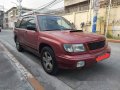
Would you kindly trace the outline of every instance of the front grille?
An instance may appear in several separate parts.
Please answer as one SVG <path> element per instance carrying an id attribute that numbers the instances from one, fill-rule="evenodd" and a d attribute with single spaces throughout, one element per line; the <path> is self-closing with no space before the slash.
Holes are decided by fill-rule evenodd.
<path id="1" fill-rule="evenodd" d="M 102 48 L 105 46 L 105 40 L 103 41 L 96 42 L 88 43 L 88 46 L 89 50 L 94 50 Z"/>

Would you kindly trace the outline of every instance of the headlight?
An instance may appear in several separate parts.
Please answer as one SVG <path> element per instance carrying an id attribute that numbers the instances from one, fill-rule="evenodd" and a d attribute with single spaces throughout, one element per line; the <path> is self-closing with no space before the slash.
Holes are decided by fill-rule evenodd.
<path id="1" fill-rule="evenodd" d="M 68 52 L 84 52 L 85 50 L 85 48 L 83 44 L 64 44 L 64 49 Z"/>

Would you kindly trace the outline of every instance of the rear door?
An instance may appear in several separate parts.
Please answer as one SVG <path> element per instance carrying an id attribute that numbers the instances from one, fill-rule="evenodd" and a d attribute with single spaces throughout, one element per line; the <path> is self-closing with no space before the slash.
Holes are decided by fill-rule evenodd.
<path id="1" fill-rule="evenodd" d="M 18 33 L 17 34 L 17 38 L 18 38 L 20 43 L 23 44 L 25 44 L 24 41 L 25 43 L 24 39 L 25 41 L 24 37 L 25 39 L 24 35 L 25 37 L 26 26 L 26 22 L 27 24 L 28 17 L 22 19 L 20 24 L 19 27 L 16 28 L 16 29 Z"/>
<path id="2" fill-rule="evenodd" d="M 37 30 L 30 30 L 26 29 L 25 32 L 24 38 L 25 42 L 25 46 L 26 45 L 35 50 L 37 50 L 38 38 L 39 31 L 38 33 L 36 26 L 35 19 L 34 17 L 29 17 L 29 19 L 27 21 L 26 26 L 34 26 L 36 29 Z"/>

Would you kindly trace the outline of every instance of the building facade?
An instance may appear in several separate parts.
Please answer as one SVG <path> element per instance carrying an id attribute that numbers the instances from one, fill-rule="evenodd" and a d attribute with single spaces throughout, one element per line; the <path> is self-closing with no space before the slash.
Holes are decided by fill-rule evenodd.
<path id="1" fill-rule="evenodd" d="M 65 9 L 66 13 L 76 12 L 80 11 L 89 10 L 89 8 L 90 0 L 64 0 Z"/>
<path id="2" fill-rule="evenodd" d="M 14 22 L 16 22 L 19 17 L 19 15 L 18 8 L 16 7 L 12 7 L 12 8 L 8 10 L 5 14 L 5 16 L 4 20 L 5 20 L 4 24 L 5 28 L 13 28 L 14 26 Z M 27 12 L 31 11 L 31 9 L 23 8 L 22 9 L 22 14 L 26 13 Z"/>
<path id="3" fill-rule="evenodd" d="M 91 3 L 92 0 L 88 1 L 89 0 L 64 0 L 65 10 L 66 14 L 63 14 L 63 18 L 64 17 L 70 21 L 72 23 L 74 23 L 77 29 L 82 29 L 81 27 L 81 23 L 85 22 L 84 30 L 90 32 L 92 31 L 92 23 L 91 23 L 93 19 L 93 7 Z M 112 0 L 112 3 L 110 12 L 109 25 L 108 30 L 110 31 L 107 33 L 111 34 L 108 36 L 119 37 L 120 39 L 120 11 L 119 13 L 120 9 L 120 0 Z M 106 26 L 107 17 L 108 9 L 109 1 L 111 0 L 100 0 L 100 5 L 99 5 L 100 7 L 98 12 L 97 21 L 97 33 L 104 34 L 105 34 Z M 86 8 L 84 7 L 89 6 Z M 82 8 L 82 9 L 79 8 L 83 7 Z"/>
<path id="4" fill-rule="evenodd" d="M 4 28 L 3 27 L 3 21 L 4 15 L 4 11 L 0 11 L 0 27 Z"/>

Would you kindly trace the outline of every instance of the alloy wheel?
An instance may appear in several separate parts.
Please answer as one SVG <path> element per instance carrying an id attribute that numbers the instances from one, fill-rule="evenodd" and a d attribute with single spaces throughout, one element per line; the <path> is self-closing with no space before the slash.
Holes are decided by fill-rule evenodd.
<path id="1" fill-rule="evenodd" d="M 53 67 L 53 59 L 50 53 L 46 51 L 46 52 L 43 53 L 43 58 L 42 56 L 43 61 L 43 64 L 46 70 L 48 71 L 52 71 Z"/>

